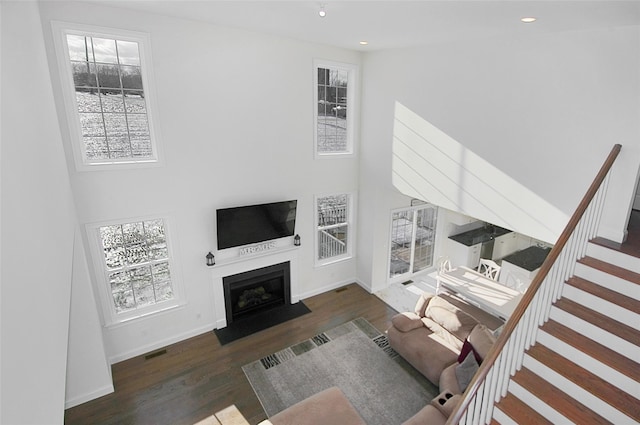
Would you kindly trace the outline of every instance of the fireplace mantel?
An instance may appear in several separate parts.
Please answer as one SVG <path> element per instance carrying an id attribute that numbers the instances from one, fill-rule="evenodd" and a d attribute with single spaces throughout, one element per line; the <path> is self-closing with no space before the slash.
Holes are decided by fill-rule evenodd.
<path id="1" fill-rule="evenodd" d="M 211 267 L 212 280 L 215 316 L 216 320 L 216 329 L 227 327 L 223 282 L 224 277 L 233 275 L 289 261 L 290 265 L 291 304 L 299 302 L 298 277 L 298 249 L 292 247 L 262 252 L 257 254 L 242 256 L 224 260 Z"/>

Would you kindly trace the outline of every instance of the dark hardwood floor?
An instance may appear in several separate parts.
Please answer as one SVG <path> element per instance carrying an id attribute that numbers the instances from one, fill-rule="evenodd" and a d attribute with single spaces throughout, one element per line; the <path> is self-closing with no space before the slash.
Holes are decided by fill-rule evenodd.
<path id="1" fill-rule="evenodd" d="M 155 424 L 193 424 L 233 404 L 237 407 L 250 424 L 256 424 L 267 417 L 241 369 L 243 365 L 318 334 L 357 317 L 364 317 L 381 331 L 387 329 L 391 318 L 396 312 L 375 296 L 368 293 L 355 283 L 339 289 L 303 300 L 312 312 L 301 317 L 221 347 L 213 331 L 164 348 L 166 353 L 147 359 L 144 355 L 115 364 L 112 368 L 115 392 L 111 394 L 67 410 L 65 414 L 65 424 Z"/>
<path id="2" fill-rule="evenodd" d="M 621 244 L 599 237 L 594 239 L 594 243 L 595 243 L 617 250 L 626 254 L 640 258 L 640 210 L 632 210 L 627 229 L 628 233 L 627 240 Z"/>

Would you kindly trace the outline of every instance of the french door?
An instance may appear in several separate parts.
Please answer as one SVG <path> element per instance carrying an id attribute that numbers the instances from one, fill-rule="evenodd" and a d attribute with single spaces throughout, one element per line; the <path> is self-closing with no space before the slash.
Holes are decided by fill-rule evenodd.
<path id="1" fill-rule="evenodd" d="M 390 281 L 405 279 L 420 271 L 424 270 L 433 266 L 434 246 L 435 240 L 437 213 L 437 207 L 429 204 L 424 204 L 418 206 L 392 211 L 391 218 L 389 265 L 389 277 Z"/>

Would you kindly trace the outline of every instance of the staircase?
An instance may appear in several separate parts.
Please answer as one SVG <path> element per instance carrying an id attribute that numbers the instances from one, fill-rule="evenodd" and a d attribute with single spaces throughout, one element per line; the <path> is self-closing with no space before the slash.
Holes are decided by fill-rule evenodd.
<path id="1" fill-rule="evenodd" d="M 522 366 L 509 381 L 507 394 L 494 406 L 491 424 L 608 424 L 623 425 L 640 423 L 640 273 L 640 259 L 590 241 L 585 256 L 576 262 L 574 274 L 563 286 L 561 297 L 552 305 L 548 321 L 540 326 L 533 345 L 525 351 Z"/>

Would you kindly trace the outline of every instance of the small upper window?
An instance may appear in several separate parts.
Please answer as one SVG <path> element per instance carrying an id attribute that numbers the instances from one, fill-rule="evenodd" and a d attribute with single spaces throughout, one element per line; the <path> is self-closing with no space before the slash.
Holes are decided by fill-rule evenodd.
<path id="1" fill-rule="evenodd" d="M 356 68 L 352 65 L 317 62 L 314 68 L 315 72 L 316 98 L 315 120 L 316 124 L 315 138 L 316 156 L 353 154 L 354 132 L 353 117 Z"/>
<path id="2" fill-rule="evenodd" d="M 153 127 L 151 121 L 149 80 L 145 57 L 144 38 L 130 33 L 122 34 L 73 29 L 60 27 L 58 40 L 61 65 L 61 70 L 71 134 L 77 145 L 73 147 L 80 165 L 87 165 L 154 162 L 158 159 Z"/>

